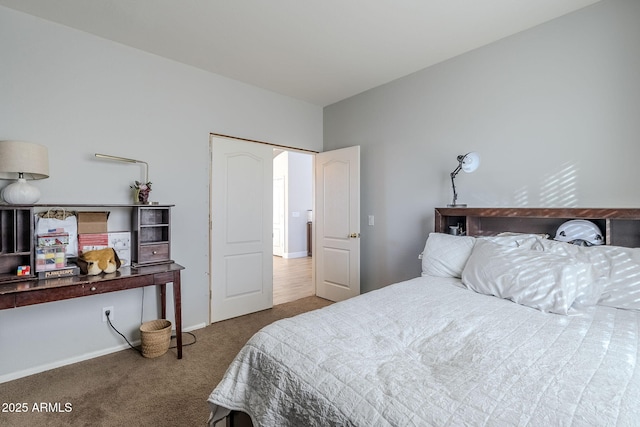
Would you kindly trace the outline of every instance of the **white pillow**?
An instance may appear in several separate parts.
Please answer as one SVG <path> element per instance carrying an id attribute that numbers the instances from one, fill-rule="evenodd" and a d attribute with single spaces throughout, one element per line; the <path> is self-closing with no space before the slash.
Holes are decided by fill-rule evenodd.
<path id="1" fill-rule="evenodd" d="M 640 310 L 640 248 L 630 248 L 606 245 L 589 247 L 573 245 L 561 242 L 549 240 L 541 240 L 538 244 L 539 248 L 548 253 L 570 255 L 582 261 L 589 262 L 593 267 L 595 272 L 600 279 L 602 286 L 597 303 L 603 305 L 619 308 Z"/>
<path id="2" fill-rule="evenodd" d="M 441 233 L 430 233 L 427 240 L 422 256 L 422 276 L 429 276 L 461 278 L 462 271 L 471 253 L 476 239 L 488 240 L 503 245 L 513 247 L 525 247 L 530 248 L 537 240 L 540 236 L 535 234 L 517 233 L 504 233 L 497 236 L 490 236 L 477 238 L 469 236 L 457 236 Z"/>
<path id="3" fill-rule="evenodd" d="M 509 247 L 478 239 L 462 273 L 462 281 L 465 286 L 477 292 L 502 298 L 543 311 L 561 314 L 567 314 L 578 295 L 593 282 L 593 271 L 590 265 L 573 258 L 530 249 Z"/>
<path id="4" fill-rule="evenodd" d="M 422 254 L 422 276 L 451 277 L 456 278 L 460 278 L 465 265 L 471 253 L 476 239 L 469 236 L 457 236 L 441 233 L 430 233 L 427 239 L 424 250 Z"/>

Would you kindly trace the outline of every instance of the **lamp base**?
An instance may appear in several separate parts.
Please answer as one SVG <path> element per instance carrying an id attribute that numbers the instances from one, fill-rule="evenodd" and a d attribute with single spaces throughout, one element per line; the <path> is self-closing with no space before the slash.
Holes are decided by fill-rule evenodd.
<path id="1" fill-rule="evenodd" d="M 19 178 L 17 182 L 10 184 L 3 189 L 2 193 L 2 197 L 8 204 L 23 204 L 27 205 L 36 203 L 40 198 L 40 192 L 38 188 L 31 185 L 23 178 Z"/>
<path id="2" fill-rule="evenodd" d="M 450 208 L 463 208 L 467 207 L 467 204 L 448 204 L 447 207 Z"/>

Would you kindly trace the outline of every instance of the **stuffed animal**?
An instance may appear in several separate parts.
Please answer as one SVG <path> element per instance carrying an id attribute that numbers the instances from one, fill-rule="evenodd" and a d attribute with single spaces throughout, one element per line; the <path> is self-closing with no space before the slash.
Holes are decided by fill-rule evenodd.
<path id="1" fill-rule="evenodd" d="M 104 248 L 106 249 L 93 250 L 82 253 L 78 258 L 78 265 L 80 268 L 82 274 L 93 275 L 97 275 L 103 273 L 112 273 L 118 270 L 121 266 L 121 262 L 117 254 L 113 248 Z"/>

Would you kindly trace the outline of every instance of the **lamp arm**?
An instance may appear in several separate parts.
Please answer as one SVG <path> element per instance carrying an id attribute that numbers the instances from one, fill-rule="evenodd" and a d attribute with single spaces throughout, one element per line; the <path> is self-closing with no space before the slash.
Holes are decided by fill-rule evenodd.
<path id="1" fill-rule="evenodd" d="M 148 177 L 149 173 L 149 167 L 147 162 L 139 160 L 110 155 L 95 153 L 95 157 L 105 159 L 123 162 L 128 163 L 134 163 L 143 164 L 145 167 L 145 183 L 150 182 Z"/>
<path id="2" fill-rule="evenodd" d="M 452 171 L 450 175 L 452 187 L 453 194 L 453 198 L 452 205 L 455 206 L 457 201 L 457 194 L 455 184 L 455 179 L 456 175 L 460 172 L 461 168 L 461 162 L 454 171 Z"/>

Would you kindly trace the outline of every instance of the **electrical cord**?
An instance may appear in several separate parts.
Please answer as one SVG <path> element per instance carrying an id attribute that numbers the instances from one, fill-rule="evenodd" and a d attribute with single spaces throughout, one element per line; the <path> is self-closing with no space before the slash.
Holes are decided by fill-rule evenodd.
<path id="1" fill-rule="evenodd" d="M 122 333 L 118 331 L 112 323 L 110 317 L 110 312 L 106 311 L 106 315 L 107 321 L 110 327 L 123 338 L 132 349 L 137 351 L 138 353 L 142 354 L 142 350 L 138 347 L 134 347 L 129 341 Z M 183 332 L 183 335 L 186 334 L 190 335 L 193 339 L 193 342 L 181 345 L 184 347 L 190 346 L 196 343 L 198 341 L 194 333 L 188 332 Z M 177 338 L 177 336 L 172 334 L 171 339 Z M 168 348 L 177 348 L 177 344 Z"/>
<path id="2" fill-rule="evenodd" d="M 133 346 L 124 335 L 117 330 L 112 323 L 110 319 L 110 312 L 106 310 L 106 315 L 107 321 L 110 327 L 124 339 L 131 348 L 137 351 L 141 354 L 143 353 L 140 349 Z"/>
<path id="3" fill-rule="evenodd" d="M 183 342 L 182 346 L 184 347 L 192 345 L 196 343 L 197 342 L 197 338 L 196 337 L 193 333 L 189 332 L 183 332 L 183 336 L 185 334 L 189 335 L 193 338 L 193 342 L 192 342 L 185 344 Z M 171 349 L 173 348 L 177 348 L 177 344 L 173 346 L 168 347 Z M 171 338 L 172 339 L 176 339 L 177 337 L 176 335 L 172 335 Z"/>

